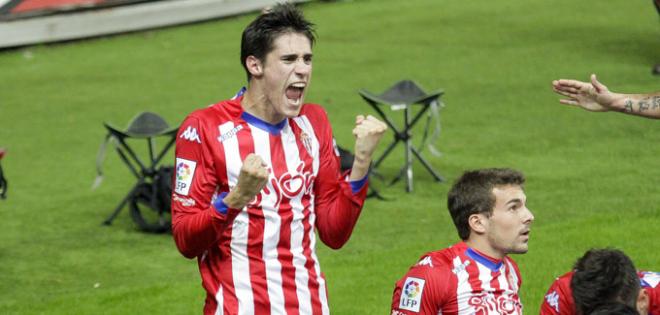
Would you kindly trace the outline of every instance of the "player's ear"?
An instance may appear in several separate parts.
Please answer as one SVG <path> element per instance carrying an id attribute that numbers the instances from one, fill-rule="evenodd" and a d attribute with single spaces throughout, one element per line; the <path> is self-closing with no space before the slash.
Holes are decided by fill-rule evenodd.
<path id="1" fill-rule="evenodd" d="M 254 56 L 251 55 L 246 58 L 245 62 L 247 70 L 249 71 L 252 76 L 257 77 L 261 76 L 263 73 L 263 63 L 259 59 Z"/>
<path id="2" fill-rule="evenodd" d="M 471 230 L 478 234 L 482 234 L 486 233 L 487 228 L 488 224 L 487 218 L 484 214 L 476 213 L 477 214 L 472 214 L 468 219 L 468 223 L 470 227 Z"/>
<path id="3" fill-rule="evenodd" d="M 637 300 L 637 308 L 640 314 L 649 314 L 648 309 L 649 311 L 649 299 L 648 292 L 644 289 L 642 288 L 639 293 Z"/>

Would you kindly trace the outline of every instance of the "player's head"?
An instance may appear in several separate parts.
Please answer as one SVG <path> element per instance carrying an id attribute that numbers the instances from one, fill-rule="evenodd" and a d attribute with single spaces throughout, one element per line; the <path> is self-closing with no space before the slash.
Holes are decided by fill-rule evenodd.
<path id="1" fill-rule="evenodd" d="M 639 310 L 647 307 L 647 295 L 641 288 L 640 281 L 633 263 L 622 251 L 614 249 L 590 249 L 575 263 L 573 276 L 571 280 L 571 288 L 577 312 L 584 315 L 590 314 L 598 307 L 606 303 L 615 302 L 621 302 L 631 307 L 635 307 Z"/>
<path id="2" fill-rule="evenodd" d="M 313 24 L 306 20 L 300 11 L 291 3 L 277 4 L 256 19 L 243 31 L 241 46 L 241 61 L 247 73 L 250 89 L 256 90 L 258 101 L 266 106 L 273 113 L 273 117 L 278 119 L 297 116 L 303 103 L 305 93 L 311 80 L 312 68 L 312 47 L 315 40 Z"/>
<path id="3" fill-rule="evenodd" d="M 500 256 L 512 253 L 526 253 L 528 248 L 527 244 L 530 226 L 534 219 L 533 215 L 526 206 L 526 197 L 523 190 L 525 179 L 521 172 L 510 169 L 504 168 L 500 169 L 484 169 L 465 172 L 453 185 L 448 196 L 448 207 L 461 240 L 476 241 L 490 253 Z"/>
<path id="4" fill-rule="evenodd" d="M 638 310 L 630 306 L 620 302 L 611 302 L 602 305 L 598 307 L 592 312 L 586 315 L 639 315 Z"/>

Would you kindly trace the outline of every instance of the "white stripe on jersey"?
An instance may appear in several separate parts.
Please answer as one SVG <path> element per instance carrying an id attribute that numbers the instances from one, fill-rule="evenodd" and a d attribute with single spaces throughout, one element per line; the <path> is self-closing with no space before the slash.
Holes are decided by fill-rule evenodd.
<path id="1" fill-rule="evenodd" d="M 271 314 L 282 314 L 286 313 L 282 286 L 281 265 L 278 259 L 278 251 L 277 247 L 280 237 L 280 231 L 281 219 L 277 211 L 279 204 L 278 190 L 272 184 L 271 180 L 269 179 L 266 187 L 269 193 L 266 193 L 266 188 L 261 191 L 261 206 L 264 217 L 263 246 L 262 257 L 264 261 L 265 267 L 268 294 Z M 255 153 L 272 169 L 272 165 L 270 147 L 270 136 L 269 132 L 251 126 L 252 135 L 254 142 Z M 271 171 L 270 176 L 272 180 L 272 172 Z"/>
<path id="2" fill-rule="evenodd" d="M 507 260 L 506 262 L 507 264 L 508 274 L 510 274 L 511 278 L 511 285 L 510 289 L 514 292 L 518 292 L 518 287 L 519 279 L 515 268 L 511 262 Z"/>
<path id="3" fill-rule="evenodd" d="M 239 215 L 237 215 L 232 224 L 231 250 L 232 268 L 232 273 L 235 292 L 238 300 L 238 314 L 254 314 L 254 302 L 250 279 L 249 260 L 247 253 L 248 232 L 249 220 L 247 212 L 243 209 Z M 230 137 L 223 142 L 227 172 L 227 179 L 230 187 L 235 187 L 242 164 L 242 162 L 239 150 L 238 137 Z M 233 122 L 228 122 L 218 127 L 221 135 L 235 128 Z"/>
<path id="4" fill-rule="evenodd" d="M 466 268 L 467 264 L 466 266 L 458 255 L 453 260 L 453 270 L 456 276 L 457 280 L 457 284 L 456 293 L 458 313 L 459 315 L 466 314 L 474 314 L 475 312 L 474 308 L 469 304 L 469 299 L 472 297 L 468 294 L 464 294 L 467 292 L 471 292 L 472 288 L 469 281 L 469 274 Z"/>
<path id="5" fill-rule="evenodd" d="M 224 315 L 223 294 L 223 290 L 222 283 L 220 283 L 219 286 L 218 290 L 216 294 L 215 298 L 217 302 L 217 306 L 216 310 L 215 315 Z"/>
<path id="6" fill-rule="evenodd" d="M 305 267 L 306 259 L 303 253 L 303 244 L 304 228 L 303 221 L 304 217 L 303 212 L 304 208 L 302 204 L 301 198 L 304 193 L 305 184 L 304 181 L 300 183 L 303 189 L 289 201 L 292 208 L 293 217 L 290 227 L 291 234 L 290 239 L 292 258 L 292 263 L 295 269 L 295 279 L 297 295 L 299 303 L 299 310 L 300 314 L 312 314 L 308 272 Z M 286 124 L 281 132 L 281 139 L 287 167 L 288 173 L 294 175 L 300 175 L 297 170 L 298 166 L 302 163 L 295 136 L 289 124 Z"/>
<path id="7" fill-rule="evenodd" d="M 482 297 L 484 303 L 482 304 L 485 308 L 486 314 L 500 315 L 497 311 L 497 303 L 493 294 L 494 289 L 492 287 L 490 283 L 492 279 L 492 271 L 488 268 L 478 262 L 474 265 L 478 266 L 478 271 L 479 273 L 478 278 L 481 284 L 481 288 L 482 292 L 488 293 Z"/>
<path id="8" fill-rule="evenodd" d="M 322 314 L 326 315 L 330 314 L 326 290 L 325 280 L 322 275 L 318 258 L 315 252 L 316 244 L 316 235 L 314 230 L 316 217 L 314 205 L 315 195 L 312 193 L 310 200 L 310 207 L 309 224 L 311 228 L 308 236 L 310 240 L 311 256 L 313 260 L 315 273 L 317 276 L 317 281 L 319 285 L 318 291 L 322 309 Z M 310 154 L 313 158 L 313 174 L 318 174 L 320 159 L 320 144 L 316 135 L 307 117 L 305 115 L 294 118 L 294 120 L 298 127 L 308 135 L 311 141 L 312 152 Z"/>

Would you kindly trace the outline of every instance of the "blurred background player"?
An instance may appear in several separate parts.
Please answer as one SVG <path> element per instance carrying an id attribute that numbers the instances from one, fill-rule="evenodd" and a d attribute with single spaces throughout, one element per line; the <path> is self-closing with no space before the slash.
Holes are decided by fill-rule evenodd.
<path id="1" fill-rule="evenodd" d="M 522 314 L 522 305 L 519 299 L 519 290 L 522 282 L 520 273 L 516 264 L 508 255 L 527 253 L 530 227 L 535 218 L 526 205 L 526 198 L 523 188 L 525 179 L 522 173 L 509 169 L 483 169 L 466 172 L 456 181 L 448 195 L 448 208 L 462 242 L 445 249 L 425 254 L 395 285 L 392 302 L 392 315 L 405 314 Z"/>
<path id="2" fill-rule="evenodd" d="M 640 315 L 660 315 L 660 274 L 652 272 L 636 271 L 633 263 L 621 250 L 611 249 L 590 249 L 576 263 L 573 271 L 567 273 L 555 280 L 549 289 L 541 306 L 540 315 L 561 315 L 590 314 L 603 304 L 619 301 L 638 310 Z"/>
<path id="3" fill-rule="evenodd" d="M 552 82 L 553 90 L 559 94 L 568 97 L 568 99 L 561 99 L 560 103 L 568 105 L 577 106 L 589 111 L 600 112 L 614 111 L 634 115 L 650 118 L 660 119 L 660 92 L 645 94 L 628 94 L 614 93 L 609 91 L 607 87 L 597 80 L 596 75 L 592 74 L 589 82 L 566 79 L 560 79 Z"/>
<path id="4" fill-rule="evenodd" d="M 354 164 L 349 174 L 340 174 L 338 157 L 327 115 L 320 105 L 304 103 L 312 72 L 313 27 L 292 4 L 280 4 L 260 15 L 243 32 L 241 44 L 241 60 L 248 77 L 248 87 L 243 89 L 231 100 L 224 101 L 191 113 L 181 125 L 176 143 L 176 181 L 172 197 L 173 235 L 179 251 L 187 258 L 197 258 L 203 286 L 207 292 L 204 314 L 329 314 L 326 285 L 315 251 L 316 231 L 324 243 L 335 250 L 342 247 L 348 240 L 360 214 L 367 190 L 367 175 L 373 152 L 386 129 L 385 124 L 370 116 L 356 118 Z"/>

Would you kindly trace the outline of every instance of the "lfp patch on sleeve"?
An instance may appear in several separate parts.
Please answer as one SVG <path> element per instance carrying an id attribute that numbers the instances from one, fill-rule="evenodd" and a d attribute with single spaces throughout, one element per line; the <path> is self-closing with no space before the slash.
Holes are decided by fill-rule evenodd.
<path id="1" fill-rule="evenodd" d="M 196 166 L 196 162 L 180 158 L 176 158 L 176 174 L 175 193 L 182 195 L 188 195 L 194 174 Z"/>
<path id="2" fill-rule="evenodd" d="M 421 299 L 423 292 L 425 280 L 413 277 L 407 277 L 402 289 L 400 300 L 399 308 L 415 312 L 419 312 L 421 303 Z"/>

